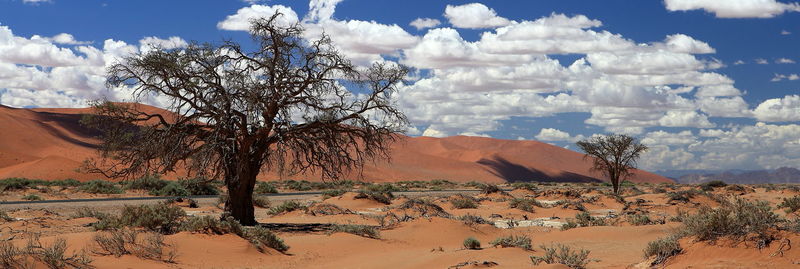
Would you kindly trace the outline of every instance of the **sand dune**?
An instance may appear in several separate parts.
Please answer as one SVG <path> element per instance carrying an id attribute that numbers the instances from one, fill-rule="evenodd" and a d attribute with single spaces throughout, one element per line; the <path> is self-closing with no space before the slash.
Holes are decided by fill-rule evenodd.
<path id="1" fill-rule="evenodd" d="M 605 180 L 601 174 L 590 171 L 590 162 L 583 160 L 583 154 L 542 142 L 506 140 L 478 137 L 457 136 L 444 138 L 418 137 L 406 137 L 393 146 L 391 161 L 379 160 L 365 168 L 362 175 L 354 174 L 345 178 L 375 181 L 423 180 L 442 179 L 462 182 L 472 180 L 490 182 L 525 181 L 584 182 Z M 95 148 L 98 142 L 94 137 L 99 134 L 80 125 L 81 115 L 91 111 L 85 108 L 79 109 L 19 109 L 0 106 L 0 178 L 11 177 L 22 177 L 46 179 L 59 179 L 74 178 L 80 180 L 103 178 L 99 175 L 81 173 L 76 170 L 85 159 L 96 156 Z M 644 171 L 638 171 L 631 181 L 640 182 L 670 182 L 667 178 Z M 318 175 L 283 175 L 267 172 L 261 178 L 268 179 L 317 179 Z M 151 112 L 158 109 L 141 105 L 141 109 Z"/>

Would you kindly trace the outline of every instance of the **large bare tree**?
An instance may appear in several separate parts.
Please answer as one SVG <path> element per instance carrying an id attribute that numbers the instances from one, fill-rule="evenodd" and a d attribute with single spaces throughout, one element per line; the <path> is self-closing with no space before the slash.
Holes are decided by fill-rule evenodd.
<path id="1" fill-rule="evenodd" d="M 601 172 L 610 179 L 615 194 L 619 193 L 621 183 L 633 174 L 637 160 L 643 152 L 647 151 L 648 147 L 640 143 L 636 138 L 626 135 L 607 135 L 603 136 L 595 136 L 589 139 L 580 141 L 576 143 L 579 148 L 585 152 L 584 160 L 591 158 L 593 162 L 593 170 Z"/>
<path id="2" fill-rule="evenodd" d="M 283 173 L 316 173 L 327 179 L 334 179 L 343 174 L 355 171 L 374 158 L 388 157 L 390 146 L 407 125 L 407 119 L 391 100 L 391 94 L 407 75 L 407 67 L 394 64 L 375 64 L 370 67 L 356 67 L 336 50 L 327 36 L 311 41 L 303 38 L 303 29 L 300 25 L 282 26 L 277 23 L 279 14 L 251 22 L 251 35 L 255 45 L 249 52 L 234 41 L 224 41 L 219 45 L 194 43 L 183 49 L 156 49 L 128 57 L 108 69 L 107 83 L 112 87 L 121 86 L 132 87 L 137 98 L 153 96 L 169 101 L 164 113 L 136 105 L 99 101 L 94 104 L 96 114 L 85 121 L 103 131 L 102 158 L 89 162 L 90 169 L 114 177 L 127 177 L 149 173 L 168 173 L 184 167 L 193 176 L 223 178 L 228 190 L 225 212 L 245 225 L 255 225 L 252 195 L 258 173 L 271 169 L 281 169 Z"/>

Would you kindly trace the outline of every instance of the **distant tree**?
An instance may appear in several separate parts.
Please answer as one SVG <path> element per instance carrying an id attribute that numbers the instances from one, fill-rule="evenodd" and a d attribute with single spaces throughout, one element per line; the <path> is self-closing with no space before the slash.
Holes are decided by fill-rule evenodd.
<path id="1" fill-rule="evenodd" d="M 298 24 L 283 26 L 276 23 L 278 15 L 251 21 L 251 34 L 256 46 L 248 53 L 234 41 L 224 41 L 219 45 L 193 43 L 184 49 L 156 49 L 131 56 L 109 67 L 107 81 L 110 87 L 119 86 L 133 87 L 135 96 L 154 96 L 167 100 L 166 113 L 149 111 L 137 105 L 97 101 L 93 106 L 97 115 L 87 117 L 83 122 L 102 131 L 101 158 L 87 162 L 87 169 L 113 177 L 126 177 L 151 173 L 166 173 L 183 167 L 194 176 L 224 179 L 228 193 L 224 211 L 244 225 L 256 225 L 252 196 L 257 175 L 263 170 L 276 169 L 289 174 L 316 172 L 325 179 L 337 180 L 338 176 L 362 168 L 364 163 L 375 158 L 388 157 L 390 146 L 407 125 L 407 119 L 391 100 L 391 94 L 406 76 L 408 69 L 402 65 L 378 63 L 364 68 L 355 66 L 334 48 L 328 35 L 312 41 L 303 38 L 304 29 Z"/>
<path id="2" fill-rule="evenodd" d="M 636 163 L 641 153 L 647 151 L 648 147 L 640 143 L 637 139 L 627 135 L 607 135 L 603 136 L 595 136 L 589 139 L 583 140 L 576 143 L 579 148 L 585 152 L 584 160 L 591 158 L 593 161 L 593 170 L 601 172 L 610 179 L 615 194 L 618 194 L 621 183 L 634 173 L 631 171 L 636 168 Z"/>

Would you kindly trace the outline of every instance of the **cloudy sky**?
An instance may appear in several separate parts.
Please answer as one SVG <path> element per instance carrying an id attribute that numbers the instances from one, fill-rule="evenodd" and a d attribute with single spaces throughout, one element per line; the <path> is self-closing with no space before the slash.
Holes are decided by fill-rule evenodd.
<path id="1" fill-rule="evenodd" d="M 247 43 L 247 20 L 281 11 L 286 23 L 300 22 L 307 30 L 306 37 L 312 39 L 323 31 L 329 34 L 340 50 L 362 66 L 377 61 L 393 61 L 409 66 L 413 71 L 408 82 L 393 97 L 415 125 L 408 134 L 430 136 L 471 135 L 510 139 L 534 139 L 573 149 L 575 141 L 597 134 L 624 133 L 637 136 L 652 148 L 640 164 L 650 170 L 703 169 L 756 169 L 800 166 L 800 44 L 800 4 L 781 0 L 690 0 L 638 1 L 616 0 L 590 1 L 566 0 L 517 1 L 431 1 L 315 0 L 307 1 L 207 0 L 203 1 L 41 0 L 0 0 L 0 104 L 16 107 L 82 107 L 91 99 L 131 100 L 126 89 L 107 89 L 104 84 L 104 68 L 123 55 L 147 50 L 153 46 L 180 48 L 192 41 L 213 42 L 228 38 Z M 158 98 L 139 101 L 159 105 Z"/>

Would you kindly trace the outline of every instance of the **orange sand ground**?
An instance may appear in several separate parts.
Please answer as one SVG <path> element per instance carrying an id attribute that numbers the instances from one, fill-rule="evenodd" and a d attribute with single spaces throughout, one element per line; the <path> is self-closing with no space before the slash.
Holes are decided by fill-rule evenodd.
<path id="1" fill-rule="evenodd" d="M 129 255 L 118 257 L 101 255 L 91 250 L 96 249 L 93 237 L 95 233 L 88 225 L 98 220 L 91 218 L 69 218 L 70 211 L 21 210 L 8 212 L 14 221 L 0 221 L 0 238 L 22 246 L 31 232 L 40 233 L 45 244 L 60 236 L 68 240 L 69 251 L 88 250 L 96 268 L 450 268 L 464 262 L 495 262 L 494 268 L 567 268 L 560 265 L 533 266 L 529 256 L 544 254 L 538 245 L 558 243 L 591 251 L 589 257 L 596 260 L 588 264 L 588 268 L 648 268 L 650 260 L 643 257 L 643 250 L 650 241 L 666 236 L 680 227 L 681 223 L 669 220 L 679 209 L 692 212 L 702 205 L 717 206 L 716 202 L 705 196 L 697 196 L 687 203 L 669 203 L 664 193 L 653 193 L 653 187 L 638 187 L 645 192 L 625 196 L 627 202 L 641 201 L 630 205 L 628 210 L 648 211 L 651 219 L 665 219 L 665 224 L 633 226 L 622 217 L 608 219 L 610 226 L 581 227 L 562 231 L 556 228 L 534 226 L 506 229 L 487 224 L 468 225 L 454 218 L 420 216 L 419 212 L 397 208 L 408 198 L 395 198 L 390 206 L 366 199 L 356 199 L 354 192 L 326 199 L 319 197 L 300 202 L 333 204 L 350 211 L 344 214 L 315 216 L 300 210 L 269 217 L 264 211 L 268 209 L 257 208 L 258 221 L 264 223 L 327 223 L 380 225 L 376 217 L 390 212 L 416 217 L 381 229 L 380 240 L 345 233 L 307 232 L 281 232 L 277 234 L 291 247 L 285 255 L 273 250 L 262 253 L 245 240 L 235 235 L 212 235 L 183 232 L 166 236 L 166 244 L 178 251 L 175 263 L 146 260 Z M 783 255 L 770 256 L 781 246 L 779 240 L 760 250 L 744 244 L 721 240 L 713 244 L 685 238 L 680 241 L 684 251 L 666 262 L 666 268 L 797 268 L 800 264 L 800 248 L 785 248 Z M 450 197 L 425 197 L 453 216 L 472 214 L 491 220 L 498 220 L 493 214 L 519 221 L 525 218 L 557 217 L 561 220 L 574 217 L 578 210 L 555 207 L 536 207 L 533 213 L 509 207 L 508 200 L 512 198 L 534 197 L 533 191 L 515 190 L 509 195 L 476 195 L 480 200 L 478 209 L 454 209 L 448 201 Z M 571 187 L 552 187 L 549 193 L 534 198 L 538 200 L 585 200 L 584 206 L 590 213 L 610 209 L 621 213 L 625 205 L 601 193 L 606 189 L 583 191 L 581 198 L 571 198 L 558 193 Z M 720 188 L 712 193 L 767 201 L 774 207 L 782 198 L 797 195 L 794 191 L 757 189 L 738 194 Z M 533 240 L 534 250 L 493 247 L 488 243 L 496 238 L 509 235 L 526 235 Z M 476 237 L 482 244 L 482 250 L 465 250 L 461 242 L 468 237 Z M 190 213 L 204 211 L 214 215 L 222 211 L 213 205 L 202 205 L 199 209 L 183 208 Z M 781 232 L 780 236 L 796 244 L 800 241 L 800 235 Z M 460 268 L 483 268 L 470 265 Z"/>

